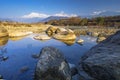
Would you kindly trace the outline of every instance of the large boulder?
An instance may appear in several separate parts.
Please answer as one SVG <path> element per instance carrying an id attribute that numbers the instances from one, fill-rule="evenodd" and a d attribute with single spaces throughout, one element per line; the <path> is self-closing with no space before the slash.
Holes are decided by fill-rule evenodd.
<path id="1" fill-rule="evenodd" d="M 47 28 L 49 29 L 46 30 L 46 33 L 50 36 L 54 34 L 58 28 L 58 27 L 51 26 Z"/>
<path id="2" fill-rule="evenodd" d="M 92 79 L 95 80 L 120 80 L 120 31 L 117 32 L 113 35 L 112 35 L 105 40 L 100 43 L 94 47 L 89 50 L 81 59 L 79 65 L 79 72 L 81 69 L 81 71 L 83 70 L 86 75 L 87 73 L 87 78 L 88 76 L 90 77 L 86 79 L 94 78 Z"/>
<path id="3" fill-rule="evenodd" d="M 70 40 L 74 40 L 72 41 L 76 40 L 76 36 L 72 30 L 70 29 L 66 30 L 68 31 L 64 31 L 56 34 L 52 37 L 58 40 L 63 40 L 65 41 Z"/>
<path id="4" fill-rule="evenodd" d="M 56 34 L 52 37 L 58 40 L 65 40 L 63 41 L 72 40 L 76 40 L 76 38 L 75 34 L 69 34 L 69 33 L 65 35 L 63 34 Z"/>
<path id="5" fill-rule="evenodd" d="M 71 75 L 70 68 L 68 64 L 65 59 L 65 58 L 59 50 L 55 48 L 51 47 L 46 47 L 42 49 L 39 57 L 39 60 L 36 67 L 35 74 L 35 80 L 71 80 Z"/>
<path id="6" fill-rule="evenodd" d="M 3 37 L 8 36 L 8 32 L 4 27 L 0 27 L 0 37 Z"/>

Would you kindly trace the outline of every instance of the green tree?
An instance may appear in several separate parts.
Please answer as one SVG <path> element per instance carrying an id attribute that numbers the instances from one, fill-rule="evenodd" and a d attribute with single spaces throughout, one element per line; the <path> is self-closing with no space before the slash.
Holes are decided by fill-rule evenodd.
<path id="1" fill-rule="evenodd" d="M 85 18 L 81 20 L 80 25 L 83 26 L 87 26 L 88 20 Z"/>
<path id="2" fill-rule="evenodd" d="M 102 26 L 103 26 L 104 22 L 104 18 L 102 17 L 98 17 L 97 20 L 97 25 Z"/>

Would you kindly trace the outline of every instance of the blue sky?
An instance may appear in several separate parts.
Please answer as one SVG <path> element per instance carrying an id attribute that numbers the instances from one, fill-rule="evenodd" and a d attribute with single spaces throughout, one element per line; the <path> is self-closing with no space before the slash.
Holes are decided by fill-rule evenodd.
<path id="1" fill-rule="evenodd" d="M 39 17 L 43 16 L 43 18 L 49 16 L 59 15 L 60 16 L 64 15 L 67 16 L 86 15 L 88 15 L 94 13 L 92 12 L 97 13 L 98 11 L 98 13 L 102 11 L 120 11 L 120 0 L 0 0 L 0 18 L 15 18 L 20 17 L 27 18 L 31 17 L 30 18 L 39 16 Z"/>

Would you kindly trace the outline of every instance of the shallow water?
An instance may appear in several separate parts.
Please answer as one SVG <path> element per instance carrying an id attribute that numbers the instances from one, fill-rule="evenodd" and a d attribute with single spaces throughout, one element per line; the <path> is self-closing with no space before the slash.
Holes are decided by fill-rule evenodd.
<path id="1" fill-rule="evenodd" d="M 2 42 L 4 42 L 4 44 L 1 44 L 0 49 L 0 75 L 2 75 L 3 76 L 5 80 L 33 80 L 35 68 L 36 64 L 38 60 L 38 59 L 33 58 L 32 55 L 37 54 L 39 54 L 42 48 L 46 46 L 52 46 L 57 48 L 62 51 L 62 52 L 66 58 L 69 63 L 73 64 L 77 64 L 81 56 L 92 47 L 97 44 L 96 42 L 96 38 L 88 36 L 81 36 L 76 39 L 82 38 L 85 42 L 84 41 L 83 45 L 82 45 L 75 43 L 73 45 L 69 45 L 64 43 L 61 41 L 53 39 L 45 41 L 35 40 L 34 41 L 33 36 L 36 34 L 33 34 L 28 36 L 27 37 L 14 39 L 9 38 L 8 42 L 7 40 L 6 40 Z M 7 57 L 7 59 L 2 59 L 3 57 Z M 6 41 L 6 45 L 5 42 L 5 41 Z"/>

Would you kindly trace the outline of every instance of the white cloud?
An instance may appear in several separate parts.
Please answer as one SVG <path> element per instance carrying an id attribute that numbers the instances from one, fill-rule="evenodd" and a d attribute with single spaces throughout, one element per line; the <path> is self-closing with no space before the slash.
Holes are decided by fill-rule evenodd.
<path id="1" fill-rule="evenodd" d="M 77 15 L 75 14 L 67 14 L 62 11 L 62 12 L 52 15 L 54 16 L 67 17 L 77 17 Z"/>
<path id="2" fill-rule="evenodd" d="M 102 11 L 96 11 L 91 14 L 92 15 L 98 15 L 106 11 L 104 10 Z"/>
<path id="3" fill-rule="evenodd" d="M 77 17 L 77 15 L 75 14 L 67 14 L 62 11 L 62 12 L 51 15 L 40 13 L 33 12 L 29 14 L 22 16 L 22 18 L 46 18 L 50 16 L 54 16 L 65 17 Z"/>
<path id="4" fill-rule="evenodd" d="M 45 18 L 49 17 L 49 15 L 41 13 L 31 12 L 33 13 L 31 13 L 27 15 L 22 16 L 22 18 Z"/>

